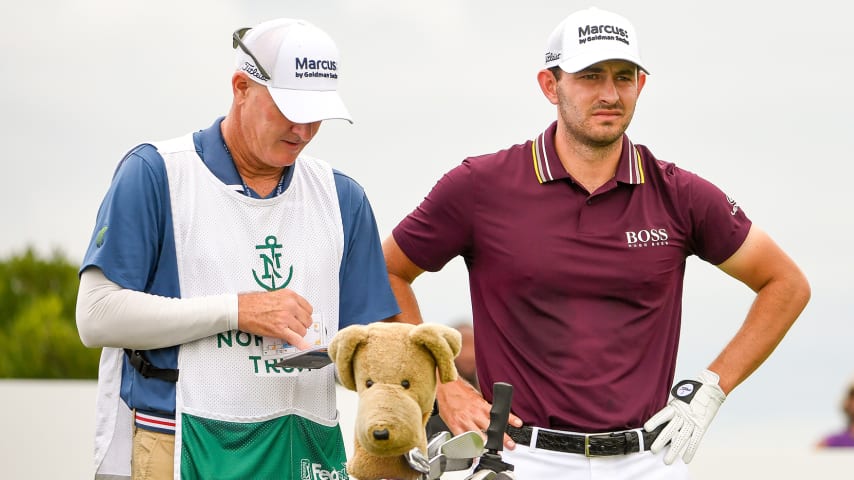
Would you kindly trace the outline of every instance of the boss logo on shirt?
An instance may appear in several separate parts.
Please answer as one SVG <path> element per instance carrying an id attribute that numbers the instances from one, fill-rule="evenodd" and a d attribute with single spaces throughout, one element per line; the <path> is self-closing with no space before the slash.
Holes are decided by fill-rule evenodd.
<path id="1" fill-rule="evenodd" d="M 642 230 L 625 232 L 627 244 L 627 246 L 632 248 L 656 246 L 668 245 L 669 236 L 665 228 L 654 228 Z"/>

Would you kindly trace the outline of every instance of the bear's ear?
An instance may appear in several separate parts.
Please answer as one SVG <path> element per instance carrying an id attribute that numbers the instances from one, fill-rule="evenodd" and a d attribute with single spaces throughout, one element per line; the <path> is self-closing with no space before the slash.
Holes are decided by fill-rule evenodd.
<path id="1" fill-rule="evenodd" d="M 409 334 L 413 342 L 425 347 L 435 359 L 440 381 L 444 383 L 456 380 L 457 374 L 454 359 L 460 352 L 462 341 L 461 333 L 453 328 L 438 324 L 421 323 L 414 328 Z"/>
<path id="2" fill-rule="evenodd" d="M 355 353 L 358 347 L 367 341 L 368 335 L 368 330 L 366 326 L 360 325 L 352 325 L 341 330 L 335 335 L 329 345 L 328 350 L 329 357 L 335 364 L 338 373 L 339 379 L 344 387 L 352 391 L 356 391 L 355 378 L 353 367 L 353 361 Z"/>

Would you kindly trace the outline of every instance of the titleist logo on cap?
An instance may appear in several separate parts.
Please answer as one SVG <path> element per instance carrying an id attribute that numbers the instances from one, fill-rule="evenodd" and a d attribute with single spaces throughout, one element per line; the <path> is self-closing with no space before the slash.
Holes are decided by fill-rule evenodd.
<path id="1" fill-rule="evenodd" d="M 261 82 L 266 82 L 266 79 L 261 73 L 256 66 L 251 63 L 245 60 L 241 66 L 241 70 L 254 77 Z"/>

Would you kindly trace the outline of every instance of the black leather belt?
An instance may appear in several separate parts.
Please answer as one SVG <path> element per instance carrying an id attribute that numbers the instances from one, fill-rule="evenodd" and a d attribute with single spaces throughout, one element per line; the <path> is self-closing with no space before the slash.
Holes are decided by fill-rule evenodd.
<path id="1" fill-rule="evenodd" d="M 519 428 L 507 425 L 507 433 L 517 444 L 555 451 L 569 453 L 581 454 L 588 457 L 622 455 L 641 451 L 639 435 L 639 430 L 630 430 L 617 432 L 590 434 L 578 434 L 539 429 L 536 440 L 536 445 L 531 445 L 532 427 L 526 426 Z M 643 450 L 649 450 L 650 446 L 664 427 L 663 425 L 651 432 L 640 429 L 643 439 Z"/>

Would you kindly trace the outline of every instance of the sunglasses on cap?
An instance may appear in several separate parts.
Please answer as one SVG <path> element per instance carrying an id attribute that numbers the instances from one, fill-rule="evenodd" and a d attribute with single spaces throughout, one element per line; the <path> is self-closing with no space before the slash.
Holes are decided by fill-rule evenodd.
<path id="1" fill-rule="evenodd" d="M 270 76 L 247 46 L 241 40 L 252 27 L 243 27 L 234 31 L 232 36 L 234 49 L 238 48 L 238 47 L 252 59 L 259 72 L 264 76 L 264 80 L 270 80 L 272 76 Z"/>

